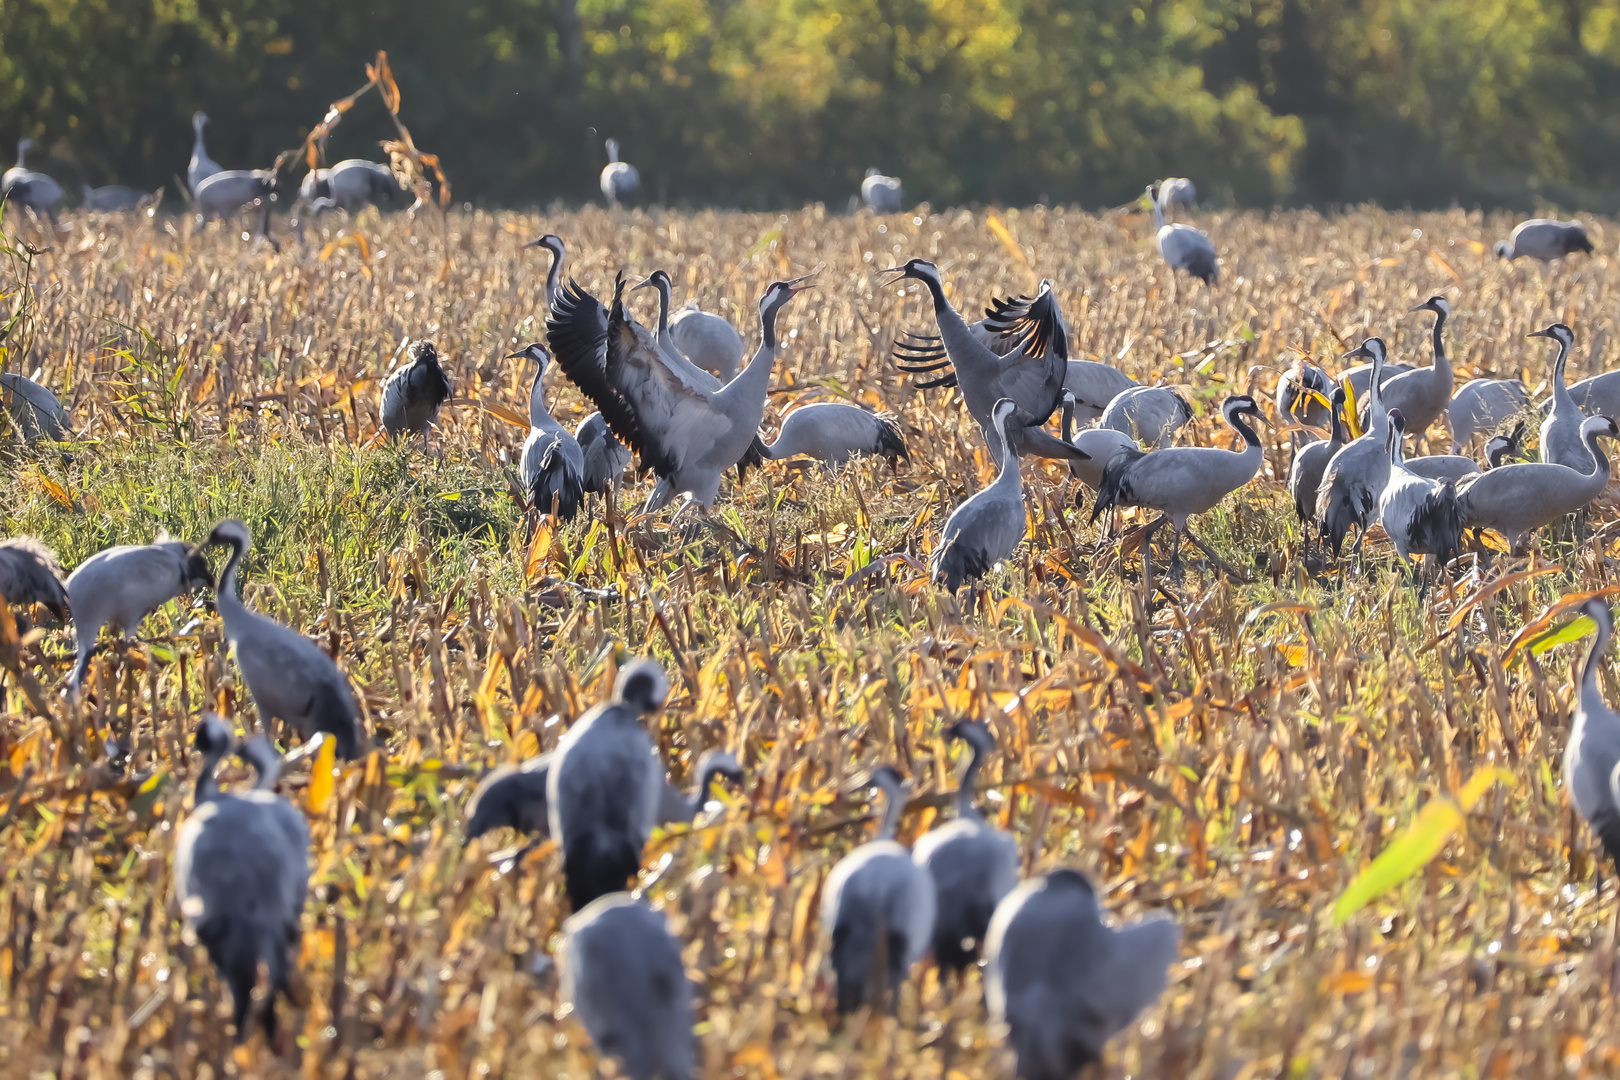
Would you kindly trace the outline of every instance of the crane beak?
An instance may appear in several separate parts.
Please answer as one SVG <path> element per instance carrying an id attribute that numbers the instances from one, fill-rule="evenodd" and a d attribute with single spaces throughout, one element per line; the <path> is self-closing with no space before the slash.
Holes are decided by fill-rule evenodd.
<path id="1" fill-rule="evenodd" d="M 1341 359 L 1364 358 L 1371 358 L 1373 353 L 1363 345 L 1341 355 Z"/>
<path id="2" fill-rule="evenodd" d="M 1552 336 L 1545 330 L 1541 330 L 1539 331 L 1534 331 L 1526 336 L 1530 338 L 1548 338 Z"/>
<path id="3" fill-rule="evenodd" d="M 811 281 L 817 274 L 814 273 L 783 282 L 790 290 L 794 294 L 805 291 L 814 286 L 806 283 Z"/>
<path id="4" fill-rule="evenodd" d="M 897 276 L 881 283 L 885 287 L 894 284 L 908 276 L 908 270 L 903 266 L 884 269 L 879 271 L 880 274 L 895 274 Z"/>
<path id="5" fill-rule="evenodd" d="M 642 289 L 652 287 L 656 284 L 654 277 L 650 276 L 631 288 L 633 291 Z"/>

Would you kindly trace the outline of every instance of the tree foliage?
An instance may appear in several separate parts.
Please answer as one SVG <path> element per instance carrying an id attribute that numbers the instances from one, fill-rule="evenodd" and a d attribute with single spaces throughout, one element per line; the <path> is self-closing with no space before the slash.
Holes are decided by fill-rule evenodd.
<path id="1" fill-rule="evenodd" d="M 663 201 L 768 206 L 820 199 L 841 206 L 870 164 L 904 177 L 910 197 L 943 201 L 1121 203 L 1157 175 L 1191 174 L 1207 197 L 1243 204 L 1374 199 L 1398 203 L 1576 201 L 1601 207 L 1620 203 L 1620 121 L 1606 105 L 1620 85 L 1620 0 L 467 0 L 400 0 L 376 6 L 318 5 L 296 0 L 9 0 L 0 9 L 0 137 L 35 136 L 61 180 L 158 185 L 184 172 L 193 109 L 210 113 L 209 153 L 228 167 L 262 166 L 300 140 L 378 48 L 387 49 L 405 96 L 403 113 L 420 143 L 441 153 L 460 197 L 521 204 L 593 198 L 605 135 L 618 136 L 652 196 Z M 329 148 L 333 157 L 373 156 L 390 130 L 374 101 L 346 120 Z"/>

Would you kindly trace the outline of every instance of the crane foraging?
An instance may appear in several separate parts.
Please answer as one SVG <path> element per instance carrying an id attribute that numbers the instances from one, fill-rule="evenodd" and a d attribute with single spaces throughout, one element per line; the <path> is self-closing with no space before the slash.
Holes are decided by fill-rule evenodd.
<path id="1" fill-rule="evenodd" d="M 53 392 L 33 379 L 19 373 L 0 373 L 0 405 L 4 406 L 6 421 L 0 421 L 0 431 L 8 421 L 27 444 L 41 441 L 62 442 L 69 438 L 71 422 L 68 412 Z"/>
<path id="2" fill-rule="evenodd" d="M 384 429 L 391 438 L 398 438 L 410 433 L 421 434 L 425 439 L 438 418 L 443 403 L 453 395 L 453 387 L 441 364 L 440 357 L 433 342 L 422 340 L 411 345 L 408 361 L 391 372 L 383 386 L 380 418 Z"/>
<path id="3" fill-rule="evenodd" d="M 1323 401 L 1329 400 L 1338 385 L 1325 369 L 1308 361 L 1304 355 L 1299 355 L 1292 366 L 1285 369 L 1279 377 L 1274 397 L 1276 414 L 1318 429 L 1330 429 L 1332 424 L 1330 405 L 1324 405 Z"/>
<path id="4" fill-rule="evenodd" d="M 54 551 L 33 537 L 21 536 L 0 540 L 0 602 L 26 609 L 36 604 L 44 606 L 64 624 L 69 621 L 71 608 L 60 564 Z"/>
<path id="5" fill-rule="evenodd" d="M 1099 427 L 1115 430 L 1158 448 L 1170 447 L 1176 433 L 1192 419 L 1193 411 L 1186 399 L 1167 387 L 1139 385 L 1126 389 L 1114 397 L 1105 408 L 1098 422 Z"/>
<path id="6" fill-rule="evenodd" d="M 1140 449 L 1135 439 L 1130 435 L 1110 427 L 1091 427 L 1076 433 L 1073 429 L 1076 410 L 1075 395 L 1066 390 L 1063 399 L 1061 428 L 1063 439 L 1088 456 L 1085 460 L 1069 461 L 1070 474 L 1092 490 L 1100 488 L 1105 468 L 1115 455 L 1122 452 L 1138 453 Z"/>
<path id="7" fill-rule="evenodd" d="M 824 933 L 830 939 L 830 960 L 836 976 L 836 1007 L 840 1016 L 866 1005 L 875 989 L 878 997 L 889 994 L 891 1011 L 902 980 L 931 945 L 936 913 L 935 887 L 927 871 L 914 862 L 910 852 L 894 839 L 905 802 L 905 782 L 894 768 L 885 764 L 874 769 L 869 782 L 883 793 L 885 805 L 877 838 L 855 849 L 835 865 L 823 885 L 821 915 Z M 880 956 L 886 960 L 886 971 L 875 967 Z"/>
<path id="8" fill-rule="evenodd" d="M 600 1054 L 617 1059 L 628 1080 L 687 1080 L 694 1075 L 695 1055 L 692 1002 L 693 988 L 685 972 L 680 943 L 670 932 L 663 916 L 626 892 L 601 896 L 569 917 L 563 925 L 561 1000 L 575 1010 Z"/>
<path id="9" fill-rule="evenodd" d="M 205 759 L 195 787 L 195 807 L 176 834 L 173 876 L 176 902 L 232 992 L 236 1043 L 244 1043 L 249 1035 L 248 1017 L 260 962 L 268 968 L 270 989 L 262 1023 L 273 1045 L 277 1035 L 275 1000 L 278 995 L 292 999 L 291 970 L 301 933 L 301 916 L 308 888 L 308 828 L 302 813 L 272 791 L 280 760 L 261 738 L 237 750 L 260 773 L 254 790 L 221 793 L 214 775 L 220 761 L 236 747 L 230 728 L 214 714 L 206 714 L 197 731 L 194 744 Z"/>
<path id="10" fill-rule="evenodd" d="M 1613 613 L 1604 599 L 1594 597 L 1584 602 L 1579 610 L 1595 624 L 1596 634 L 1582 667 L 1579 686 L 1563 761 L 1563 781 L 1575 808 L 1597 836 L 1606 854 L 1620 873 L 1620 786 L 1616 782 L 1616 770 L 1620 765 L 1620 717 L 1605 702 L 1598 681 L 1598 670 L 1613 635 Z"/>
<path id="11" fill-rule="evenodd" d="M 617 209 L 622 203 L 634 201 L 640 194 L 641 183 L 638 170 L 634 166 L 620 160 L 620 145 L 617 139 L 609 138 L 604 142 L 609 162 L 603 169 L 600 178 L 600 187 L 610 206 Z"/>
<path id="12" fill-rule="evenodd" d="M 325 174 L 316 180 L 315 192 L 308 200 L 315 213 L 334 208 L 353 210 L 385 200 L 392 205 L 402 192 L 399 182 L 388 166 L 364 159 L 346 159 L 318 172 Z"/>
<path id="13" fill-rule="evenodd" d="M 203 130 L 205 125 L 210 122 L 209 117 L 201 111 L 193 113 L 194 146 L 187 170 L 187 185 L 194 197 L 202 182 L 208 178 L 223 171 L 222 167 L 208 156 L 205 146 Z"/>
<path id="14" fill-rule="evenodd" d="M 84 209 L 102 212 L 118 212 L 136 209 L 147 196 L 145 192 L 123 185 L 111 185 L 93 188 L 88 184 L 82 184 L 82 205 Z"/>
<path id="15" fill-rule="evenodd" d="M 1019 864 L 1017 845 L 1012 837 L 987 823 L 976 807 L 974 784 L 987 756 L 996 749 L 994 735 L 984 722 L 964 720 L 947 729 L 946 736 L 967 742 L 972 754 L 959 782 L 956 819 L 923 835 L 914 845 L 913 862 L 927 870 L 936 890 L 936 916 L 933 935 L 933 958 L 943 971 L 959 976 L 975 962 L 997 904 L 1017 885 Z"/>
<path id="16" fill-rule="evenodd" d="M 555 514 L 561 522 L 571 520 L 577 515 L 585 494 L 585 456 L 577 439 L 552 417 L 545 404 L 543 380 L 550 357 L 543 345 L 535 342 L 507 358 L 532 358 L 537 366 L 529 398 L 530 431 L 523 445 L 520 464 L 522 481 L 530 510 L 542 514 Z"/>
<path id="17" fill-rule="evenodd" d="M 202 549 L 162 534 L 152 544 L 115 546 L 96 553 L 79 565 L 66 580 L 67 597 L 75 616 L 78 660 L 68 679 L 69 690 L 76 691 L 81 686 L 103 627 L 111 627 L 128 639 L 146 616 L 167 602 L 191 591 L 214 588 L 214 579 Z"/>
<path id="18" fill-rule="evenodd" d="M 741 336 L 728 320 L 718 315 L 702 311 L 694 299 L 670 315 L 668 326 L 669 336 L 675 347 L 695 365 L 714 374 L 722 383 L 734 378 L 742 362 L 745 346 Z"/>
<path id="19" fill-rule="evenodd" d="M 901 457 L 910 460 L 898 419 L 893 413 L 874 413 L 855 405 L 838 402 L 820 402 L 797 407 L 786 413 L 775 441 L 765 446 L 765 457 L 779 460 L 801 455 L 813 458 L 832 468 L 840 467 L 856 455 L 876 455 L 886 458 L 893 467 Z"/>
<path id="20" fill-rule="evenodd" d="M 264 207 L 267 217 L 269 212 L 269 200 L 278 188 L 278 174 L 276 169 L 257 170 L 224 170 L 215 172 L 203 179 L 193 193 L 193 205 L 201 223 L 232 214 L 251 205 Z"/>
<path id="21" fill-rule="evenodd" d="M 1594 249 L 1583 224 L 1575 221 L 1562 222 L 1549 219 L 1537 218 L 1521 222 L 1513 231 L 1508 241 L 1499 242 L 1495 249 L 1497 256 L 1511 261 L 1523 256 L 1527 256 L 1540 262 L 1544 267 L 1552 261 L 1577 252 L 1591 253 Z"/>
<path id="22" fill-rule="evenodd" d="M 929 559 L 930 576 L 954 594 L 965 581 L 981 578 L 995 566 L 1010 557 L 1025 536 L 1026 517 L 1018 455 L 1013 447 L 1010 429 L 1018 406 L 1006 397 L 996 404 L 992 417 L 1000 459 L 998 475 L 990 485 L 971 496 L 952 512 L 942 531 L 940 541 Z"/>
<path id="23" fill-rule="evenodd" d="M 1215 247 L 1206 233 L 1191 226 L 1177 223 L 1167 224 L 1157 185 L 1150 185 L 1147 190 L 1151 200 L 1155 230 L 1155 244 L 1161 256 L 1172 269 L 1172 282 L 1176 271 L 1184 271 L 1211 287 L 1217 284 L 1219 273 Z"/>
<path id="24" fill-rule="evenodd" d="M 1020 1080 L 1070 1080 L 1086 1065 L 1100 1060 L 1107 1041 L 1128 1026 L 1163 993 L 1179 949 L 1180 927 L 1171 919 L 1156 915 L 1114 930 L 1103 924 L 1095 889 L 1082 873 L 1062 868 L 1021 884 L 1001 901 L 990 924 L 986 946 L 986 997 L 992 1021 L 1006 1024 Z"/>
<path id="25" fill-rule="evenodd" d="M 695 504 L 705 515 L 713 507 L 724 472 L 754 453 L 777 350 L 776 321 L 781 310 L 804 287 L 803 279 L 773 282 L 759 300 L 761 345 L 747 366 L 731 382 L 713 389 L 714 379 L 683 360 L 677 363 L 665 355 L 654 336 L 630 316 L 624 305 L 625 280 L 621 273 L 605 328 L 600 325 L 600 304 L 570 281 L 546 325 L 553 353 L 566 374 L 601 411 L 609 427 L 659 478 L 641 513 L 654 514 L 680 492 L 688 496 L 682 510 Z M 605 331 L 606 348 L 597 348 Z"/>
<path id="26" fill-rule="evenodd" d="M 1529 393 L 1522 381 L 1514 379 L 1476 378 L 1457 389 L 1447 409 L 1447 418 L 1452 431 L 1453 453 L 1458 453 L 1471 444 L 1476 435 L 1493 431 L 1506 421 L 1529 406 Z M 1579 386 L 1570 388 L 1573 395 Z M 1615 401 L 1620 407 L 1620 394 Z M 1615 387 L 1620 391 L 1620 382 Z"/>
<path id="27" fill-rule="evenodd" d="M 1144 558 L 1144 580 L 1151 580 L 1151 538 L 1166 523 L 1173 525 L 1172 573 L 1179 576 L 1181 539 L 1188 538 L 1220 566 L 1237 577 L 1216 554 L 1187 528 L 1188 517 L 1214 509 L 1227 495 L 1251 481 L 1263 462 L 1263 448 L 1253 428 L 1243 420 L 1245 416 L 1262 417 L 1257 403 L 1247 395 L 1228 396 L 1221 408 L 1224 419 L 1243 438 L 1243 448 L 1235 452 L 1211 447 L 1173 447 L 1150 452 L 1128 451 L 1115 456 L 1106 468 L 1090 520 L 1094 523 L 1103 512 L 1114 507 L 1136 506 L 1159 510 L 1162 516 L 1148 525 L 1142 539 Z"/>
<path id="28" fill-rule="evenodd" d="M 364 736 L 349 682 L 330 656 L 308 637 L 248 608 L 238 596 L 237 575 L 242 559 L 251 547 L 251 533 L 241 521 L 229 518 L 216 524 L 206 544 L 228 547 L 231 552 L 218 580 L 215 599 L 238 664 L 266 728 L 273 717 L 292 725 L 306 740 L 321 732 L 334 739 L 337 756 L 350 761 L 360 755 Z"/>

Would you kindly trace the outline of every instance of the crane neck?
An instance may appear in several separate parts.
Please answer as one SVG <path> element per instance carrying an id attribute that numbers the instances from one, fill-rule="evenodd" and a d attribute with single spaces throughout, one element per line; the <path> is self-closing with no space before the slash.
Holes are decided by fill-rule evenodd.
<path id="1" fill-rule="evenodd" d="M 1369 391 L 1369 429 L 1380 439 L 1387 438 L 1389 427 L 1387 414 L 1382 405 L 1381 385 L 1384 362 L 1380 353 L 1373 358 Z"/>
<path id="2" fill-rule="evenodd" d="M 1599 448 L 1598 441 L 1600 434 L 1596 429 L 1585 433 L 1583 441 L 1594 462 L 1594 469 L 1588 476 L 1594 483 L 1595 492 L 1600 492 L 1607 486 L 1610 473 L 1610 465 L 1608 459 Z"/>
<path id="3" fill-rule="evenodd" d="M 1602 714 L 1607 708 L 1598 685 L 1597 675 L 1601 660 L 1609 645 L 1612 629 L 1607 620 L 1596 619 L 1597 631 L 1591 648 L 1584 663 L 1581 676 L 1580 695 L 1581 712 L 1589 716 Z"/>
<path id="4" fill-rule="evenodd" d="M 1451 363 L 1444 347 L 1443 332 L 1448 316 L 1444 311 L 1436 311 L 1436 320 L 1432 332 L 1433 364 L 1436 370 L 1451 371 Z"/>
<path id="5" fill-rule="evenodd" d="M 1569 350 L 1569 344 L 1561 338 L 1557 339 L 1558 351 L 1553 367 L 1552 389 L 1554 398 L 1561 411 L 1567 409 L 1576 410 L 1577 408 L 1568 389 L 1566 379 L 1566 368 Z"/>
<path id="6" fill-rule="evenodd" d="M 1392 425 L 1386 439 L 1386 450 L 1393 468 L 1403 465 L 1403 440 L 1401 431 Z"/>
<path id="7" fill-rule="evenodd" d="M 1164 228 L 1166 222 L 1161 203 L 1158 198 L 1154 197 L 1152 201 L 1153 202 L 1152 211 L 1156 230 Z"/>
<path id="8" fill-rule="evenodd" d="M 239 612 L 246 609 L 237 592 L 237 571 L 240 563 L 245 554 L 245 546 L 234 537 L 227 541 L 232 548 L 232 552 L 221 572 L 216 593 L 216 603 L 221 610 L 222 616 L 233 611 Z"/>
<path id="9" fill-rule="evenodd" d="M 545 402 L 544 385 L 545 365 L 542 363 L 532 382 L 529 403 L 529 416 L 531 427 L 546 430 L 555 429 L 560 427 L 550 414 Z"/>
<path id="10" fill-rule="evenodd" d="M 708 794 L 715 779 L 725 771 L 724 767 L 710 755 L 706 755 L 702 761 L 692 790 L 687 799 L 688 820 L 695 820 L 707 801 Z"/>
<path id="11" fill-rule="evenodd" d="M 548 248 L 551 255 L 551 263 L 546 277 L 545 292 L 548 306 L 554 313 L 557 308 L 560 290 L 560 270 L 563 258 L 561 252 Z"/>
<path id="12" fill-rule="evenodd" d="M 971 743 L 972 752 L 969 762 L 960 778 L 957 802 L 957 815 L 959 819 L 982 822 L 983 818 L 975 803 L 975 786 L 977 776 L 984 763 L 984 752 L 977 743 Z"/>
<path id="13" fill-rule="evenodd" d="M 885 805 L 878 835 L 879 841 L 893 841 L 897 834 L 899 821 L 904 809 L 905 802 L 903 789 L 889 782 L 880 781 L 880 787 L 885 796 Z"/>
<path id="14" fill-rule="evenodd" d="M 1238 453 L 1243 454 L 1261 450 L 1261 442 L 1253 427 L 1249 425 L 1239 413 L 1233 412 L 1226 417 L 1229 425 L 1235 429 L 1244 441 L 1246 447 Z"/>
<path id="15" fill-rule="evenodd" d="M 998 486 L 1021 486 L 1021 475 L 1019 467 L 1019 458 L 1010 434 L 1016 411 L 1009 413 L 995 428 L 1000 443 L 1001 455 L 1000 467 L 994 484 Z"/>
<path id="16" fill-rule="evenodd" d="M 669 312 L 671 297 L 671 286 L 666 277 L 660 276 L 653 283 L 659 294 L 659 315 L 657 329 L 657 336 L 662 341 L 668 339 L 669 319 Z"/>
<path id="17" fill-rule="evenodd" d="M 219 790 L 216 774 L 217 769 L 228 748 L 224 746 L 213 746 L 205 752 L 202 770 L 197 779 L 194 791 L 194 805 L 199 806 L 217 797 Z"/>

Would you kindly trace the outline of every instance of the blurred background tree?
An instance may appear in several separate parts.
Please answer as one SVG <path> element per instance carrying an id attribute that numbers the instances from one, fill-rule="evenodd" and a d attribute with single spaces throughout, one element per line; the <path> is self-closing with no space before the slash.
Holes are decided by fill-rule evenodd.
<path id="1" fill-rule="evenodd" d="M 1244 206 L 1377 200 L 1392 205 L 1551 203 L 1620 210 L 1620 117 L 1608 106 L 1620 85 L 1620 0 L 463 0 L 385 0 L 361 7 L 288 0 L 0 0 L 0 140 L 34 135 L 60 181 L 175 186 L 190 153 L 190 113 L 210 113 L 209 154 L 227 167 L 262 166 L 299 141 L 330 101 L 363 82 L 363 63 L 384 47 L 404 93 L 403 115 L 420 145 L 442 155 L 458 198 L 513 205 L 594 199 L 604 136 L 616 135 L 658 202 L 764 208 L 820 200 L 842 208 L 869 164 L 903 177 L 909 198 L 935 202 L 1120 204 L 1158 175 L 1190 174 L 1207 200 Z M 328 157 L 380 157 L 375 141 L 391 134 L 379 104 L 370 97 L 342 122 Z"/>

